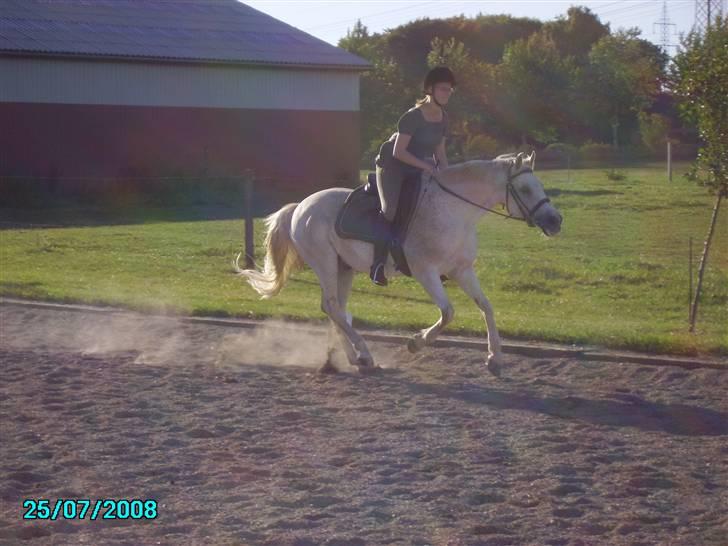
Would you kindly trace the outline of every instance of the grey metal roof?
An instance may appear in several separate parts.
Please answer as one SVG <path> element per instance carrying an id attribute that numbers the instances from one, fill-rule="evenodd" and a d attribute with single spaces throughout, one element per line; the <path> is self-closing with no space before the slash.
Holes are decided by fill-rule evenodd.
<path id="1" fill-rule="evenodd" d="M 334 46 L 235 0 L 0 0 L 0 53 L 127 58 L 150 60 L 298 65 L 348 69 L 366 69 L 371 66 L 366 60 Z"/>

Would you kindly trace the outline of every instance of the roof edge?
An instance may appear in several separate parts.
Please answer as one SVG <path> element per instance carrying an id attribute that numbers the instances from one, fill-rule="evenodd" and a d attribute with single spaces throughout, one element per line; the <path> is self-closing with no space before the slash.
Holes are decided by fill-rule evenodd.
<path id="1" fill-rule="evenodd" d="M 183 58 L 101 54 L 96 55 L 87 53 L 53 52 L 14 50 L 0 49 L 0 56 L 15 57 L 56 58 L 98 61 L 108 60 L 141 63 L 167 63 L 201 65 L 250 66 L 258 67 L 316 69 L 364 72 L 371 71 L 375 67 L 371 64 L 365 65 L 326 64 L 279 62 L 269 61 L 256 61 L 213 59 Z"/>

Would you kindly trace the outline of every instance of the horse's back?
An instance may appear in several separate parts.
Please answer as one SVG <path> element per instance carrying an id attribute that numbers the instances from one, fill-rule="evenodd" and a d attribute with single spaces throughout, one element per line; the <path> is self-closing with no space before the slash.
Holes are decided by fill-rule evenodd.
<path id="1" fill-rule="evenodd" d="M 292 218 L 291 237 L 300 254 L 308 265 L 316 269 L 316 264 L 324 264 L 333 258 L 334 264 L 337 256 L 356 271 L 367 271 L 372 261 L 372 244 L 352 239 L 342 239 L 337 235 L 335 226 L 337 217 L 345 202 L 353 190 L 345 188 L 329 188 L 315 193 L 305 198 L 297 207 Z"/>
<path id="2" fill-rule="evenodd" d="M 333 225 L 340 210 L 347 198 L 353 190 L 345 188 L 330 188 L 316 192 L 310 195 L 300 202 L 294 213 L 293 222 L 294 226 L 302 220 L 308 222 L 309 218 L 313 218 L 326 224 Z"/>

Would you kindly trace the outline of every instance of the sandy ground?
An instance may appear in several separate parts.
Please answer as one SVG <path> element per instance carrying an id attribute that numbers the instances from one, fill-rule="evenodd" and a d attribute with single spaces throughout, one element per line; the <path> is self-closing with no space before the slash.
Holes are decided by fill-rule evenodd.
<path id="1" fill-rule="evenodd" d="M 0 544 L 167 544 L 366 545 L 370 544 L 495 545 L 728 545 L 728 371 L 507 356 L 504 378 L 496 379 L 484 371 L 484 355 L 468 349 L 427 349 L 413 357 L 401 346 L 370 344 L 376 360 L 387 369 L 370 377 L 348 372 L 322 377 L 313 371 L 324 355 L 324 337 L 287 332 L 275 322 L 255 332 L 132 315 L 114 316 L 2 305 L 0 313 Z M 159 517 L 154 520 L 22 520 L 24 498 L 157 499 Z"/>

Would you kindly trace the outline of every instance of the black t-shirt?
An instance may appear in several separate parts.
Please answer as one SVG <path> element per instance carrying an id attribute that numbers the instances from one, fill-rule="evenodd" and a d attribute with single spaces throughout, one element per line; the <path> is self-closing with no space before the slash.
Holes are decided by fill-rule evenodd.
<path id="1" fill-rule="evenodd" d="M 441 121 L 437 122 L 431 122 L 426 120 L 421 108 L 415 107 L 405 113 L 398 122 L 398 133 L 411 135 L 411 139 L 408 145 L 407 150 L 418 158 L 423 159 L 432 157 L 436 148 L 447 134 L 448 120 L 446 113 L 443 108 L 443 116 Z"/>
<path id="2" fill-rule="evenodd" d="M 378 165 L 385 168 L 397 166 L 407 171 L 418 171 L 418 168 L 404 163 L 393 157 L 394 142 L 398 133 L 412 136 L 406 150 L 420 159 L 424 160 L 432 158 L 436 148 L 447 134 L 448 126 L 448 116 L 443 108 L 443 119 L 438 122 L 431 122 L 426 120 L 421 108 L 413 107 L 400 117 L 398 124 L 398 132 L 392 135 L 389 140 L 382 145 L 377 161 Z"/>

